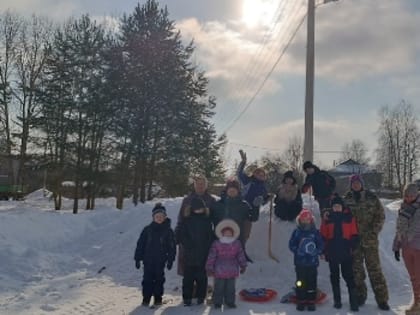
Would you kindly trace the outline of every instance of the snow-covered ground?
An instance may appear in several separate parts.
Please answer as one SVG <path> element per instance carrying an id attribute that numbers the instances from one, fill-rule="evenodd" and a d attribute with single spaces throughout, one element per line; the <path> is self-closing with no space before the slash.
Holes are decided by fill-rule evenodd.
<path id="1" fill-rule="evenodd" d="M 71 200 L 64 202 L 66 211 L 53 211 L 53 203 L 39 191 L 27 197 L 25 201 L 0 201 L 0 315 L 31 314 L 44 314 L 107 314 L 111 315 L 126 314 L 162 314 L 166 315 L 187 314 L 219 314 L 221 310 L 213 310 L 211 306 L 194 306 L 186 308 L 181 305 L 181 278 L 176 273 L 176 266 L 166 274 L 165 293 L 164 300 L 169 302 L 157 310 L 150 310 L 139 306 L 141 301 L 141 290 L 140 285 L 142 273 L 135 269 L 133 255 L 137 239 L 143 227 L 151 221 L 151 212 L 154 202 L 134 207 L 127 200 L 125 210 L 116 210 L 114 198 L 98 200 L 96 211 L 82 211 L 77 216 L 71 213 Z M 264 304 L 248 303 L 237 299 L 238 309 L 226 310 L 227 314 L 298 314 L 293 305 L 279 303 L 280 295 L 288 292 L 293 285 L 295 276 L 292 261 L 292 255 L 287 248 L 289 237 L 295 226 L 291 223 L 275 221 L 273 225 L 273 252 L 279 258 L 280 264 L 267 257 L 268 209 L 264 209 L 258 222 L 254 224 L 251 238 L 247 246 L 249 254 L 255 261 L 237 281 L 237 289 L 263 287 L 278 290 L 279 298 Z M 386 224 L 380 236 L 382 266 L 389 286 L 391 311 L 382 314 L 404 314 L 404 309 L 410 304 L 411 292 L 407 273 L 402 262 L 395 262 L 391 248 L 399 201 L 381 200 L 386 207 Z M 349 314 L 347 295 L 343 294 L 343 310 L 335 311 L 330 300 L 317 308 L 316 314 Z M 182 198 L 162 199 L 174 226 Z M 327 263 L 321 262 L 319 270 L 319 287 L 329 293 L 330 289 Z M 368 314 L 381 314 L 376 305 L 371 290 L 367 302 L 359 313 Z"/>

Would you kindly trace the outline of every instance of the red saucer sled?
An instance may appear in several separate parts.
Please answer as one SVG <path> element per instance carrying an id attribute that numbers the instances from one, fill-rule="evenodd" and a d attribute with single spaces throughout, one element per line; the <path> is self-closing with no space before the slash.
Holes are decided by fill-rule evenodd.
<path id="1" fill-rule="evenodd" d="M 244 289 L 239 292 L 239 295 L 242 300 L 250 302 L 255 302 L 260 303 L 267 302 L 273 299 L 277 296 L 277 292 L 275 290 L 263 288 L 259 288 L 255 289 L 254 288 L 250 289 Z"/>

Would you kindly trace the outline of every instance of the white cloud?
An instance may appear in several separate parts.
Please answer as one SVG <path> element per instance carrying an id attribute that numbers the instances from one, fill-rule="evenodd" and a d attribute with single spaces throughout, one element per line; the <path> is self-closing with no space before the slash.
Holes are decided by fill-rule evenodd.
<path id="1" fill-rule="evenodd" d="M 180 21 L 177 24 L 185 41 L 193 37 L 197 47 L 196 52 L 197 61 L 205 68 L 207 77 L 211 80 L 218 80 L 222 82 L 214 84 L 218 89 L 216 95 L 224 95 L 227 99 L 236 101 L 249 99 L 254 94 L 277 59 L 297 24 L 304 14 L 303 5 L 294 5 L 288 2 L 278 22 L 264 25 L 250 29 L 241 21 L 231 21 L 224 23 L 217 21 L 201 23 L 193 18 Z M 280 83 L 272 76 L 267 81 L 261 94 L 269 94 L 277 92 L 281 87 Z M 277 68 L 276 73 L 282 73 L 283 61 Z M 290 13 L 291 17 L 284 18 Z M 295 21 L 289 24 L 288 20 Z"/>
<path id="2" fill-rule="evenodd" d="M 402 1 L 382 0 L 363 1 L 359 0 L 344 1 L 319 7 L 316 13 L 316 74 L 322 77 L 346 82 L 355 81 L 381 75 L 391 75 L 400 74 L 410 70 L 417 63 L 420 49 L 420 36 L 418 32 L 420 28 L 420 13 L 409 12 Z M 292 55 L 300 57 L 294 62 L 299 65 L 304 54 L 305 40 L 304 36 L 300 36 L 292 51 L 297 53 Z"/>
<path id="3" fill-rule="evenodd" d="M 19 0 L 7 1 L 0 1 L 0 11 L 4 11 L 8 9 L 25 15 L 38 14 L 57 20 L 61 20 L 72 16 L 75 12 L 81 8 L 80 1 L 52 0 Z"/>

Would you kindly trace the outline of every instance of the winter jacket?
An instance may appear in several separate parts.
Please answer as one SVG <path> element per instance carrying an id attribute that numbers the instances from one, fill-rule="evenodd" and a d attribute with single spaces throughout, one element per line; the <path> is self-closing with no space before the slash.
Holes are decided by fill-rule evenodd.
<path id="1" fill-rule="evenodd" d="M 185 217 L 187 217 L 190 211 L 190 206 L 191 202 L 194 198 L 198 198 L 202 199 L 205 203 L 209 210 L 212 206 L 214 202 L 216 202 L 215 198 L 208 193 L 206 191 L 203 195 L 199 195 L 195 192 L 191 192 L 190 194 L 183 199 L 178 215 L 177 225 L 175 229 L 175 234 L 178 235 L 177 231 L 182 223 Z M 179 243 L 179 239 L 176 239 L 177 243 Z"/>
<path id="2" fill-rule="evenodd" d="M 184 257 L 185 265 L 190 266 L 204 266 L 205 265 L 210 247 L 215 238 L 214 235 L 212 222 L 209 213 L 197 214 L 193 212 L 186 217 L 184 219 L 177 231 L 177 238 L 180 244 L 182 244 L 184 252 Z"/>
<path id="3" fill-rule="evenodd" d="M 238 240 L 236 240 L 231 243 L 223 243 L 219 240 L 217 240 L 212 243 L 206 264 L 206 269 L 209 273 L 213 274 L 215 278 L 227 279 L 232 278 L 238 277 L 240 268 L 246 268 L 247 264 L 245 254 L 241 242 Z"/>
<path id="4" fill-rule="evenodd" d="M 144 228 L 140 235 L 139 239 L 138 239 L 134 257 L 135 261 L 143 261 L 144 265 L 157 264 L 164 265 L 168 262 L 173 263 L 176 253 L 176 247 L 174 233 L 171 228 L 171 220 L 168 218 L 161 224 L 153 222 Z"/>
<path id="5" fill-rule="evenodd" d="M 239 240 L 244 241 L 244 237 L 243 233 L 244 229 L 244 222 L 249 220 L 252 210 L 249 204 L 239 196 L 235 198 L 231 198 L 227 196 L 225 198 L 220 200 L 213 204 L 210 213 L 215 228 L 219 222 L 224 219 L 231 219 L 235 221 L 238 225 L 240 229 L 240 233 Z"/>
<path id="6" fill-rule="evenodd" d="M 289 248 L 294 254 L 294 262 L 295 266 L 319 266 L 319 258 L 318 256 L 322 254 L 324 250 L 324 243 L 320 232 L 316 228 L 314 224 L 309 230 L 305 230 L 298 226 L 293 232 L 289 241 Z"/>
<path id="7" fill-rule="evenodd" d="M 350 191 L 346 193 L 343 199 L 345 203 L 350 209 L 357 223 L 361 246 L 369 246 L 371 242 L 376 242 L 378 238 L 378 234 L 382 229 L 385 219 L 385 214 L 384 209 L 377 196 L 368 190 L 363 190 L 359 192 Z"/>
<path id="8" fill-rule="evenodd" d="M 335 212 L 328 208 L 328 219 L 322 221 L 320 231 L 325 243 L 325 247 L 324 251 L 327 261 L 335 263 L 341 263 L 352 258 L 352 253 L 358 244 L 359 238 L 355 219 L 352 215 L 350 209 L 344 208 L 342 212 Z"/>
<path id="9" fill-rule="evenodd" d="M 393 244 L 393 250 L 397 251 L 404 247 L 408 247 L 418 249 L 420 250 L 420 193 L 417 199 L 413 203 L 409 204 L 403 202 L 399 210 L 396 227 L 396 233 Z"/>
<path id="10" fill-rule="evenodd" d="M 318 167 L 314 166 L 315 171 L 312 175 L 307 175 L 305 179 L 305 185 L 310 185 L 312 188 L 314 197 L 318 200 L 319 199 L 325 199 L 331 196 L 334 191 L 336 187 L 336 182 L 334 178 L 327 172 L 319 169 Z"/>
<path id="11" fill-rule="evenodd" d="M 275 205 L 274 211 L 277 217 L 278 217 L 282 220 L 290 220 L 288 221 L 294 220 L 302 209 L 303 202 L 301 194 L 296 183 L 291 185 L 284 183 L 279 186 L 280 187 L 276 197 L 274 201 Z"/>
<path id="12" fill-rule="evenodd" d="M 269 198 L 265 183 L 265 182 L 257 179 L 253 176 L 249 176 L 245 174 L 244 170 L 245 166 L 245 162 L 240 162 L 238 169 L 238 174 L 237 174 L 242 186 L 242 190 L 241 193 L 243 198 L 249 203 L 251 207 L 255 209 L 251 214 L 251 221 L 257 221 L 259 217 L 259 207 L 267 202 Z"/>

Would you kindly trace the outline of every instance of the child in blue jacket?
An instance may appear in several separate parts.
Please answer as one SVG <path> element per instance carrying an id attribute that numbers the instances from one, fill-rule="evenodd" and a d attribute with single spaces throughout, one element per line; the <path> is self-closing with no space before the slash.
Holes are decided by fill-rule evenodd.
<path id="1" fill-rule="evenodd" d="M 299 311 L 303 311 L 306 305 L 309 311 L 314 311 L 316 308 L 315 304 L 317 289 L 317 268 L 319 264 L 319 257 L 323 252 L 324 248 L 324 244 L 320 233 L 315 226 L 314 217 L 311 211 L 304 208 L 297 217 L 297 227 L 293 232 L 289 241 L 289 248 L 294 254 L 294 260 L 296 275 L 296 290 L 297 304 L 296 309 Z"/>

